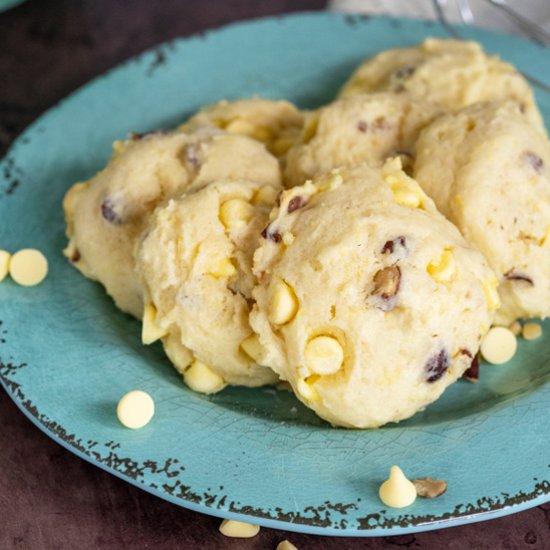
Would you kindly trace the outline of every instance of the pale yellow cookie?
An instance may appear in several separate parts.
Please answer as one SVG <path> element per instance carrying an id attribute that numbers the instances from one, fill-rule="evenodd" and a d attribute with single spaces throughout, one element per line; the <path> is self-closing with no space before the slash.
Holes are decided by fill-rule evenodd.
<path id="1" fill-rule="evenodd" d="M 215 131 L 203 131 L 190 135 L 183 133 L 154 133 L 141 137 L 135 136 L 127 141 L 115 143 L 115 154 L 106 167 L 88 182 L 75 184 L 65 196 L 64 205 L 69 243 L 64 252 L 75 267 L 88 277 L 101 282 L 120 309 L 141 319 L 143 311 L 142 289 L 135 272 L 134 251 L 155 208 L 190 188 L 200 187 L 221 177 L 244 178 L 278 187 L 280 183 L 280 169 L 277 161 L 261 143 L 246 137 Z"/>
<path id="2" fill-rule="evenodd" d="M 262 364 L 270 365 L 284 380 L 288 380 L 298 398 L 322 417 L 335 425 L 361 428 L 374 427 L 409 417 L 432 402 L 469 367 L 493 318 L 485 287 L 494 276 L 481 254 L 464 240 L 456 228 L 441 215 L 416 182 L 402 171 L 398 160 L 392 160 L 376 170 L 365 164 L 336 171 L 284 192 L 278 208 L 273 211 L 254 259 L 254 269 L 258 282 L 253 294 L 257 302 L 250 316 L 251 324 L 260 339 L 256 351 Z M 283 241 L 284 234 L 293 234 L 290 246 Z"/>
<path id="3" fill-rule="evenodd" d="M 422 132 L 417 145 L 417 155 L 414 167 L 415 177 L 440 210 L 485 256 L 497 276 L 502 306 L 496 316 L 497 324 L 508 325 L 518 318 L 550 316 L 550 141 L 527 122 L 515 102 L 498 101 L 473 105 L 453 114 L 444 115 L 432 123 Z"/>
<path id="4" fill-rule="evenodd" d="M 186 194 L 158 209 L 152 219 L 148 233 L 138 249 L 138 270 L 142 277 L 147 299 L 154 312 L 145 322 L 152 326 L 146 331 L 148 335 L 161 337 L 168 355 L 191 389 L 204 393 L 214 393 L 224 388 L 226 384 L 257 386 L 275 382 L 278 378 L 269 368 L 257 365 L 256 357 L 262 354 L 254 351 L 250 338 L 252 334 L 248 319 L 253 302 L 252 293 L 254 282 L 251 269 L 252 257 L 277 193 L 266 193 L 266 187 L 254 182 L 240 180 L 216 182 Z"/>
<path id="5" fill-rule="evenodd" d="M 222 129 L 232 134 L 243 135 L 260 141 L 265 144 L 269 151 L 279 157 L 285 154 L 288 149 L 296 140 L 303 124 L 303 115 L 296 107 L 287 101 L 256 98 L 250 98 L 233 101 L 224 100 L 212 105 L 206 106 L 180 126 L 179 130 L 186 132 L 194 132 L 202 128 L 212 127 Z"/>
<path id="6" fill-rule="evenodd" d="M 364 62 L 355 72 L 339 94 L 343 97 L 359 93 L 384 91 L 411 96 L 415 99 L 439 104 L 452 111 L 456 110 L 477 102 L 504 99 L 514 100 L 530 122 L 540 130 L 544 130 L 544 124 L 527 81 L 512 65 L 503 61 L 496 56 L 489 56 L 483 50 L 480 44 L 476 42 L 428 38 L 422 44 L 405 48 L 391 49 L 380 53 Z"/>
<path id="7" fill-rule="evenodd" d="M 297 143 L 288 151 L 285 172 L 285 186 L 290 187 L 303 184 L 305 180 L 343 165 L 348 166 L 364 161 L 374 166 L 381 166 L 388 157 L 401 155 L 404 162 L 410 165 L 414 157 L 415 143 L 421 129 L 438 115 L 442 113 L 442 109 L 429 103 L 390 93 L 356 95 L 336 101 L 315 111 L 306 114 L 304 128 Z"/>

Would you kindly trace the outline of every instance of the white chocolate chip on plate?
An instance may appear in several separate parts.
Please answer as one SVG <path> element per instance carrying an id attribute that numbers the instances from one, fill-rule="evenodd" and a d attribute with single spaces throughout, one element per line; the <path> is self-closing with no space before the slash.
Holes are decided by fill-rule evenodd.
<path id="1" fill-rule="evenodd" d="M 543 331 L 541 326 L 537 323 L 529 322 L 524 324 L 522 331 L 522 335 L 525 340 L 534 340 L 542 336 Z"/>
<path id="2" fill-rule="evenodd" d="M 235 520 L 224 519 L 220 525 L 219 530 L 224 536 L 235 538 L 250 538 L 256 536 L 260 530 L 260 526 Z"/>
<path id="3" fill-rule="evenodd" d="M 11 256 L 8 252 L 4 250 L 0 250 L 0 281 L 4 280 L 8 273 L 9 269 L 9 265 Z"/>
<path id="4" fill-rule="evenodd" d="M 117 408 L 117 416 L 119 420 L 125 427 L 133 429 L 138 429 L 143 427 L 149 423 L 153 416 L 155 411 L 154 401 L 148 393 L 140 390 L 134 390 L 125 394 L 119 401 Z"/>
<path id="5" fill-rule="evenodd" d="M 198 360 L 194 360 L 190 366 L 185 370 L 183 375 L 184 381 L 189 388 L 197 392 L 207 394 L 217 393 L 226 387 L 226 384 L 222 377 L 212 370 L 210 367 Z"/>
<path id="6" fill-rule="evenodd" d="M 515 335 L 506 327 L 497 326 L 491 328 L 485 337 L 481 344 L 480 350 L 483 357 L 487 362 L 494 364 L 503 364 L 513 358 L 517 348 L 517 341 Z"/>
<path id="7" fill-rule="evenodd" d="M 381 501 L 386 505 L 393 508 L 401 508 L 409 506 L 416 500 L 417 492 L 415 485 L 407 478 L 399 467 L 395 465 L 391 467 L 389 479 L 383 482 L 379 490 L 379 496 Z"/>
<path id="8" fill-rule="evenodd" d="M 11 258 L 9 262 L 9 272 L 12 279 L 18 284 L 24 286 L 35 286 L 44 280 L 48 272 L 48 263 L 44 255 L 39 251 L 35 249 L 22 249 L 15 253 Z"/>

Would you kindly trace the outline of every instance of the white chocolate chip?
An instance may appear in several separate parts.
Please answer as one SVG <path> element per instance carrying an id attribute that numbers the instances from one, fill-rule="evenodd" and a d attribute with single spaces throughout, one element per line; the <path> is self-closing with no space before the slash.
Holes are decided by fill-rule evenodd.
<path id="1" fill-rule="evenodd" d="M 520 335 L 522 331 L 522 326 L 520 322 L 516 320 L 511 324 L 508 327 L 509 329 L 516 337 Z"/>
<path id="2" fill-rule="evenodd" d="M 342 347 L 335 337 L 322 335 L 314 338 L 307 343 L 305 350 L 305 360 L 306 366 L 310 372 L 320 375 L 328 375 L 336 373 L 342 366 L 344 359 L 344 352 Z"/>
<path id="3" fill-rule="evenodd" d="M 452 281 L 456 275 L 457 267 L 456 260 L 451 249 L 445 249 L 441 255 L 437 260 L 433 260 L 428 264 L 427 269 L 428 273 L 434 281 L 444 283 Z"/>
<path id="4" fill-rule="evenodd" d="M 4 250 L 0 250 L 0 281 L 4 280 L 8 273 L 9 269 L 9 265 L 11 256 L 8 252 Z"/>
<path id="5" fill-rule="evenodd" d="M 379 490 L 379 496 L 381 501 L 386 505 L 393 508 L 401 508 L 409 506 L 416 500 L 417 492 L 414 484 L 408 480 L 400 468 L 395 465 L 391 467 L 389 479 L 382 483 Z"/>
<path id="6" fill-rule="evenodd" d="M 119 420 L 125 427 L 133 429 L 138 429 L 143 427 L 149 423 L 153 416 L 155 411 L 154 401 L 148 393 L 140 390 L 134 390 L 127 393 L 119 400 L 117 408 L 117 416 Z"/>
<path id="7" fill-rule="evenodd" d="M 256 193 L 253 198 L 253 204 L 262 204 L 273 205 L 277 199 L 278 191 L 277 189 L 271 186 L 262 186 Z"/>
<path id="8" fill-rule="evenodd" d="M 228 278 L 232 276 L 237 272 L 235 266 L 229 258 L 223 258 L 214 264 L 208 269 L 208 274 L 216 278 Z"/>
<path id="9" fill-rule="evenodd" d="M 145 345 L 149 345 L 163 337 L 169 332 L 157 325 L 157 310 L 153 304 L 150 303 L 145 305 L 142 320 L 142 343 Z"/>
<path id="10" fill-rule="evenodd" d="M 529 340 L 533 340 L 537 339 L 542 336 L 543 331 L 541 326 L 537 323 L 529 322 L 524 324 L 522 331 L 522 335 L 524 339 Z"/>
<path id="11" fill-rule="evenodd" d="M 9 261 L 9 272 L 12 279 L 18 284 L 24 286 L 35 286 L 44 280 L 48 272 L 48 262 L 42 253 L 35 249 L 22 249 L 14 254 Z"/>
<path id="12" fill-rule="evenodd" d="M 241 342 L 241 347 L 244 352 L 252 359 L 257 363 L 260 364 L 260 359 L 263 354 L 263 350 L 258 337 L 256 334 L 252 334 Z"/>
<path id="13" fill-rule="evenodd" d="M 490 329 L 481 344 L 480 350 L 483 357 L 487 362 L 494 364 L 503 364 L 510 360 L 515 354 L 517 346 L 517 341 L 515 336 L 508 328 L 498 326 Z"/>
<path id="14" fill-rule="evenodd" d="M 253 215 L 254 211 L 254 207 L 246 201 L 241 199 L 230 199 L 221 205 L 219 216 L 221 221 L 226 228 L 231 229 L 238 229 L 246 226 Z"/>
<path id="15" fill-rule="evenodd" d="M 208 366 L 200 361 L 194 360 L 190 366 L 185 370 L 183 375 L 184 381 L 190 389 L 197 392 L 207 394 L 217 393 L 226 387 L 226 384 L 222 377 L 215 372 Z"/>
<path id="16" fill-rule="evenodd" d="M 298 300 L 292 288 L 282 280 L 280 280 L 274 285 L 269 306 L 269 319 L 271 323 L 278 325 L 282 325 L 291 321 L 297 314 L 299 306 Z"/>
<path id="17" fill-rule="evenodd" d="M 294 242 L 295 238 L 294 234 L 291 232 L 285 232 L 284 234 L 283 232 L 282 239 L 283 243 L 287 246 L 289 246 Z"/>
<path id="18" fill-rule="evenodd" d="M 311 375 L 306 380 L 302 379 L 298 380 L 296 390 L 300 397 L 309 402 L 316 401 L 319 399 L 319 395 L 317 391 L 313 386 L 315 382 L 319 379 L 319 375 Z"/>
<path id="19" fill-rule="evenodd" d="M 288 540 L 284 540 L 277 545 L 276 550 L 298 550 L 298 548 Z"/>
<path id="20" fill-rule="evenodd" d="M 260 530 L 260 526 L 244 522 L 234 520 L 224 519 L 220 525 L 219 530 L 224 536 L 235 538 L 250 538 L 256 536 Z"/>
<path id="21" fill-rule="evenodd" d="M 500 308 L 501 304 L 500 298 L 497 290 L 498 286 L 498 282 L 496 278 L 492 277 L 493 278 L 486 279 L 481 282 L 485 295 L 488 306 L 489 309 L 494 310 Z"/>

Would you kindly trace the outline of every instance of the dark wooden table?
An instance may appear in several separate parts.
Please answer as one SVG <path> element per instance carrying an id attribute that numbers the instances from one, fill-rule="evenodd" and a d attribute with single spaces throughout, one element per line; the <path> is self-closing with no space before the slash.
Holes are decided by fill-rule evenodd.
<path id="1" fill-rule="evenodd" d="M 219 519 L 185 510 L 145 493 L 83 461 L 59 446 L 36 428 L 22 415 L 4 392 L 0 389 L 0 549 L 154 549 L 275 549 L 278 542 L 287 538 L 301 549 L 389 549 L 399 547 L 429 549 L 550 549 L 550 504 L 489 522 L 413 535 L 367 539 L 317 537 L 265 529 L 255 538 L 246 540 L 228 539 L 218 533 Z M 323 9 L 325 0 L 159 0 L 48 0 L 31 0 L 0 15 L 0 156 L 19 133 L 47 108 L 90 79 L 131 56 L 168 39 L 185 36 L 236 20 L 301 10 Z"/>

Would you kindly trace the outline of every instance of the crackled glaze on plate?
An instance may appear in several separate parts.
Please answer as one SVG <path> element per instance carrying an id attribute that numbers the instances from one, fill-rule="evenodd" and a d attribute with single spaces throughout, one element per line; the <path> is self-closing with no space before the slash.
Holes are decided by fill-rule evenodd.
<path id="1" fill-rule="evenodd" d="M 67 188 L 76 181 L 91 177 L 109 158 L 111 142 L 133 132 L 173 126 L 205 103 L 253 95 L 288 99 L 307 109 L 331 100 L 339 87 L 362 58 L 384 49 L 418 42 L 427 36 L 446 36 L 445 30 L 433 23 L 401 19 L 354 17 L 322 13 L 296 15 L 241 24 L 161 46 L 96 79 L 44 115 L 19 138 L 0 165 L 0 245 L 9 250 L 36 246 L 46 254 L 51 265 L 48 279 L 36 288 L 22 288 L 7 280 L 0 285 L 0 381 L 15 403 L 46 433 L 79 456 L 160 497 L 198 511 L 284 529 L 331 535 L 363 536 L 405 533 L 491 518 L 550 500 L 550 444 L 548 439 L 550 391 L 550 323 L 545 323 L 545 337 L 534 342 L 521 342 L 513 363 L 499 367 L 483 366 L 479 385 L 459 381 L 435 404 L 406 422 L 370 431 L 333 430 L 286 392 L 265 389 L 230 388 L 210 398 L 187 391 L 158 346 L 142 347 L 139 323 L 116 310 L 99 285 L 83 278 L 60 254 L 65 242 L 61 200 Z M 377 488 L 395 462 L 411 477 L 434 476 L 448 481 L 448 492 L 436 500 L 420 500 L 406 510 L 387 510 L 377 498 Z M 521 40 L 470 28 L 463 33 L 540 79 L 549 74 L 549 50 Z M 148 426 L 138 431 L 123 429 L 115 417 L 117 399 L 131 389 L 142 389 L 155 397 L 156 415 Z M 550 97 L 538 94 L 541 110 L 549 121 Z"/>

